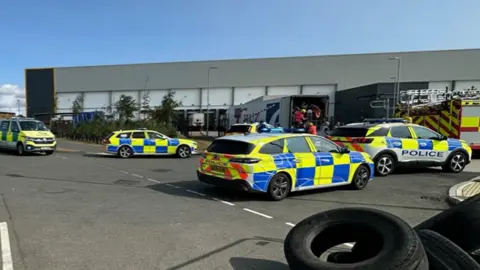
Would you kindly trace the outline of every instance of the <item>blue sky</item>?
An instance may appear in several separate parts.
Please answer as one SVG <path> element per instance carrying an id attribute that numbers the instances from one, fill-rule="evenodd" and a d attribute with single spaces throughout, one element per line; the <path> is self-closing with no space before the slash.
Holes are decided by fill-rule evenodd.
<path id="1" fill-rule="evenodd" d="M 361 0 L 156 0 L 85 0 L 81 1 L 65 0 L 18 0 L 14 1 L 1 1 L 0 31 L 2 38 L 0 45 L 0 84 L 13 84 L 24 87 L 24 68 L 32 67 L 89 65 L 200 60 L 355 53 L 466 48 L 480 47 L 480 1 L 476 0 Z"/>

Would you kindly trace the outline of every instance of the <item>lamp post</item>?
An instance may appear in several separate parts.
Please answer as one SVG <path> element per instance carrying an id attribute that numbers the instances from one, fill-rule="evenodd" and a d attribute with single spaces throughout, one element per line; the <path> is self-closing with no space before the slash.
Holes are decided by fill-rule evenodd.
<path id="1" fill-rule="evenodd" d="M 400 100 L 400 78 L 401 62 L 401 58 L 397 56 L 393 57 L 389 57 L 389 60 L 393 60 L 397 61 L 397 71 L 396 80 L 396 84 L 394 92 L 394 106 L 396 106 L 397 102 L 397 98 L 399 102 Z"/>
<path id="2" fill-rule="evenodd" d="M 217 67 L 210 67 L 208 68 L 207 83 L 207 107 L 206 126 L 206 135 L 208 138 L 209 134 L 209 124 L 210 114 L 209 110 L 210 106 L 210 83 L 211 71 L 217 69 Z"/>

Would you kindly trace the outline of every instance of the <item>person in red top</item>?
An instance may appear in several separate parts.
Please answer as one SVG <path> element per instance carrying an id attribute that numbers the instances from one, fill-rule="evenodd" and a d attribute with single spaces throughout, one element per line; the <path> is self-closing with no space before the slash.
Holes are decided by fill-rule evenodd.
<path id="1" fill-rule="evenodd" d="M 309 126 L 307 132 L 313 135 L 317 135 L 317 130 L 316 126 L 312 123 L 309 123 Z"/>
<path id="2" fill-rule="evenodd" d="M 297 107 L 295 110 L 295 122 L 297 126 L 300 126 L 306 119 L 304 113 Z"/>
<path id="3" fill-rule="evenodd" d="M 319 107 L 315 105 L 314 104 L 312 111 L 313 111 L 314 119 L 319 119 L 321 115 L 321 111 Z"/>

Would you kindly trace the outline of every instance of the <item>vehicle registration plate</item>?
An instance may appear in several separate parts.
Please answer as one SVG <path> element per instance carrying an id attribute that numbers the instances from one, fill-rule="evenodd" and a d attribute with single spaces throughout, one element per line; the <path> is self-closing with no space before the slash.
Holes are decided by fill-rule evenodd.
<path id="1" fill-rule="evenodd" d="M 219 173 L 224 173 L 225 169 L 224 167 L 216 165 L 211 165 L 211 166 L 212 171 L 221 172 Z"/>
<path id="2" fill-rule="evenodd" d="M 51 148 L 49 147 L 41 147 L 41 150 L 51 150 Z"/>

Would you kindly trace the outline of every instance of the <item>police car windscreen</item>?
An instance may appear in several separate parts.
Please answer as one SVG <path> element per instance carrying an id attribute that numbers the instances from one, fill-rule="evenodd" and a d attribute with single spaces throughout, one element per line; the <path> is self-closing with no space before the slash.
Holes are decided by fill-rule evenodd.
<path id="1" fill-rule="evenodd" d="M 222 154 L 241 155 L 245 155 L 250 153 L 255 147 L 256 146 L 252 144 L 247 142 L 230 140 L 214 140 L 207 150 L 209 152 Z"/>
<path id="2" fill-rule="evenodd" d="M 227 133 L 242 133 L 249 132 L 251 126 L 249 125 L 233 125 L 235 126 L 231 126 Z"/>
<path id="3" fill-rule="evenodd" d="M 330 135 L 336 137 L 365 137 L 368 131 L 368 129 L 364 128 L 341 127 L 334 129 Z"/>

